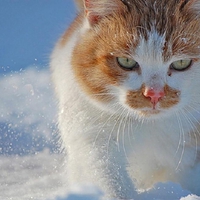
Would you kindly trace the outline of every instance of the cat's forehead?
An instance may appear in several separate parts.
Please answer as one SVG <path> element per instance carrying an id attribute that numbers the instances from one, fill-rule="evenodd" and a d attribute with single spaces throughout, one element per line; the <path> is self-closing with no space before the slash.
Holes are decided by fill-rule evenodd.
<path id="1" fill-rule="evenodd" d="M 200 29 L 200 20 L 199 13 L 193 8 L 191 4 L 196 1 L 172 0 L 161 0 L 157 1 L 153 0 L 131 0 L 130 3 L 130 7 L 129 12 L 131 13 L 133 26 L 136 28 L 139 39 L 143 38 L 150 41 L 151 43 L 155 43 L 155 47 L 159 43 L 163 43 L 166 52 L 173 51 L 172 54 L 178 54 L 181 48 L 182 53 L 187 54 L 187 49 L 190 47 L 195 47 L 194 43 L 199 44 L 199 38 L 198 34 Z M 128 23 L 132 23 L 130 17 Z M 160 40 L 165 40 L 165 44 Z M 192 49 L 189 51 L 197 51 Z M 170 47 L 172 49 L 167 49 Z M 172 48 L 169 46 L 173 46 Z"/>
<path id="2" fill-rule="evenodd" d="M 189 4 L 186 3 L 189 1 L 179 0 L 161 0 L 157 1 L 153 0 L 128 0 L 129 10 L 116 15 L 112 20 L 108 20 L 109 25 L 103 23 L 100 33 L 100 38 L 104 34 L 107 41 L 110 40 L 109 46 L 115 45 L 115 49 L 125 48 L 127 51 L 127 47 L 132 51 L 136 51 L 135 53 L 146 56 L 154 54 L 158 57 L 162 55 L 164 61 L 168 60 L 173 56 L 177 57 L 187 55 L 190 57 L 199 57 L 200 51 L 200 39 L 199 35 L 200 29 L 200 18 L 195 9 Z"/>
<path id="3" fill-rule="evenodd" d="M 165 52 L 164 51 L 164 47 L 166 44 L 166 39 L 165 34 L 161 35 L 155 30 L 152 30 L 152 31 L 148 33 L 148 40 L 141 36 L 139 39 L 137 47 L 134 50 L 132 54 L 132 55 L 138 62 L 140 59 L 151 65 L 159 64 L 163 63 L 164 59 Z"/>

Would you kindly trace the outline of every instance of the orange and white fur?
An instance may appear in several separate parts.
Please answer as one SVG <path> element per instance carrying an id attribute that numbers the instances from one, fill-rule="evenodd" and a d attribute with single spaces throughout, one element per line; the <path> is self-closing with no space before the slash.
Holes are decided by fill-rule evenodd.
<path id="1" fill-rule="evenodd" d="M 82 0 L 76 1 L 79 6 L 79 12 L 77 17 L 57 44 L 51 58 L 52 75 L 59 104 L 59 127 L 64 147 L 67 151 L 68 177 L 70 184 L 83 183 L 92 183 L 100 187 L 105 193 L 107 198 L 130 199 L 136 197 L 137 193 L 150 189 L 158 182 L 174 181 L 181 184 L 186 189 L 200 196 L 200 77 L 200 0 Z"/>

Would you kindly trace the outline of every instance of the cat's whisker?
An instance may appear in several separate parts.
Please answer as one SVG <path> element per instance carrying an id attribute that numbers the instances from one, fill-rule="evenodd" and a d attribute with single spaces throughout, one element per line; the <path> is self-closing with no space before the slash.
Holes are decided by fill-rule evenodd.
<path id="1" fill-rule="evenodd" d="M 122 143 L 124 154 L 128 162 L 129 159 L 126 151 L 125 138 L 128 137 L 124 134 L 127 133 L 129 134 L 129 119 L 128 121 L 130 112 L 127 110 L 127 113 L 124 119 L 124 123 L 122 135 Z"/>
<path id="2" fill-rule="evenodd" d="M 180 114 L 176 112 L 177 122 L 178 120 L 179 131 L 180 139 L 179 137 L 179 142 L 175 155 L 178 154 L 179 149 L 182 145 L 182 148 L 180 158 L 177 164 L 176 169 L 177 170 L 178 170 L 183 158 L 185 147 L 185 135 L 181 119 L 179 115 Z"/>
<path id="3" fill-rule="evenodd" d="M 194 121 L 193 125 L 195 123 L 199 125 L 200 125 L 200 122 L 198 118 L 194 116 L 193 112 L 191 112 L 191 109 L 190 111 L 187 107 L 183 109 L 185 109 L 185 113 L 186 112 L 191 116 L 193 120 L 191 120 L 191 121 L 195 120 Z M 199 112 L 195 107 L 194 105 L 194 107 L 191 105 L 187 106 L 197 113 L 200 114 L 200 110 Z M 200 132 L 200 131 L 196 128 L 196 130 L 199 134 Z M 196 125 L 194 126 L 196 127 Z"/>
<path id="4" fill-rule="evenodd" d="M 115 100 L 115 99 L 117 95 L 116 93 L 100 93 L 98 94 L 94 94 L 90 95 L 94 97 L 92 98 L 98 98 L 102 99 L 106 101 L 110 101 Z"/>
<path id="5" fill-rule="evenodd" d="M 192 133 L 194 136 L 193 136 L 195 140 L 195 152 L 194 159 L 196 158 L 197 154 L 198 145 L 197 132 L 199 135 L 199 131 L 195 124 L 194 125 L 192 118 L 191 120 L 189 116 L 188 115 L 188 114 L 194 119 L 192 114 L 188 111 L 182 110 L 182 113 L 185 118 L 188 122 L 191 128 L 192 128 L 192 132 L 189 133 L 189 135 L 190 137 Z M 193 138 L 190 138 L 191 141 L 193 141 Z"/>
<path id="6" fill-rule="evenodd" d="M 112 128 L 108 135 L 107 150 L 107 156 L 109 153 L 109 149 L 110 143 L 112 136 L 113 133 L 115 128 L 117 125 L 120 119 L 120 116 L 118 116 L 115 120 L 114 126 Z M 122 109 L 120 105 L 119 107 L 116 111 L 117 114 L 121 109 Z"/>
<path id="7" fill-rule="evenodd" d="M 200 126 L 200 122 L 198 118 L 195 116 L 194 115 L 192 111 L 186 108 L 185 108 L 187 112 L 192 118 L 194 120 L 191 120 L 195 122 L 192 124 L 196 123 L 199 127 Z M 194 107 L 191 105 L 188 106 L 188 107 L 198 114 L 200 114 L 200 111 L 197 110 L 195 106 Z M 195 124 L 196 130 L 196 134 L 198 134 L 197 137 L 200 137 L 200 132 L 196 126 Z"/>
<path id="8" fill-rule="evenodd" d="M 197 110 L 198 104 L 194 104 L 194 106 L 190 105 L 188 105 L 188 108 L 190 108 L 195 112 L 198 114 L 200 114 L 200 110 Z M 198 123 L 200 126 L 200 123 L 198 119 L 193 115 L 194 118 L 197 124 Z M 191 112 L 190 111 L 190 113 L 191 113 Z"/>
<path id="9" fill-rule="evenodd" d="M 96 136 L 93 142 L 93 148 L 97 147 L 96 146 L 96 142 L 99 136 L 99 135 L 101 131 L 102 133 L 103 125 L 96 134 Z M 94 119 L 92 123 L 94 125 L 95 125 L 97 121 L 101 118 L 104 113 L 102 112 L 100 116 L 99 117 Z M 105 121 L 105 123 L 106 123 L 106 122 Z"/>
<path id="10" fill-rule="evenodd" d="M 101 132 L 102 134 L 104 127 L 105 129 L 105 125 L 107 125 L 109 121 L 110 120 L 115 117 L 116 113 L 122 108 L 118 107 L 120 108 L 116 109 L 116 112 L 109 116 L 107 120 L 105 121 L 103 125 L 101 123 L 100 126 L 102 127 L 100 127 L 98 132 L 97 133 L 94 141 L 93 142 L 93 147 L 97 146 L 96 145 L 96 141 L 97 141 L 100 134 Z M 114 108 L 118 106 L 120 104 L 117 103 L 115 104 L 113 104 L 112 107 Z M 94 121 L 96 122 L 99 118 L 98 118 Z M 102 110 L 102 115 L 104 113 Z"/>
<path id="11" fill-rule="evenodd" d="M 127 129 L 129 130 L 127 130 L 128 136 L 128 141 L 130 145 L 131 147 L 132 145 L 132 141 L 131 143 L 132 139 L 130 134 L 133 134 L 133 126 L 132 128 L 133 124 L 132 118 L 129 110 L 128 113 L 128 123 L 127 121 L 128 125 Z"/>
<path id="12" fill-rule="evenodd" d="M 109 95 L 110 96 L 115 95 L 116 97 L 117 93 L 114 93 L 109 92 L 105 93 L 95 93 L 97 94 L 93 93 L 92 96 L 102 96 Z"/>
<path id="13" fill-rule="evenodd" d="M 116 137 L 117 141 L 118 151 L 120 151 L 120 135 L 121 131 L 120 133 L 122 126 L 122 124 L 124 120 L 124 116 L 125 110 L 124 108 L 119 116 L 120 121 L 118 125 L 118 128 L 116 134 L 117 132 L 117 139 Z"/>
<path id="14" fill-rule="evenodd" d="M 175 112 L 176 117 L 179 128 L 179 141 L 175 154 L 176 156 L 180 148 L 181 142 L 181 134 L 180 130 L 181 130 L 180 124 L 180 120 L 177 112 Z"/>

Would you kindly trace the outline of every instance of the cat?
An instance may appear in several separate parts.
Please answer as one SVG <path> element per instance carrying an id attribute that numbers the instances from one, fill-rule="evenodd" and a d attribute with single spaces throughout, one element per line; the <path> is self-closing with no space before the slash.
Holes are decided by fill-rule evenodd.
<path id="1" fill-rule="evenodd" d="M 132 199 L 139 193 L 151 189 L 156 183 L 171 181 L 178 183 L 184 188 L 200 196 L 200 35 L 200 0 L 76 0 L 78 7 L 78 15 L 74 21 L 58 42 L 51 56 L 51 62 L 52 78 L 58 100 L 59 113 L 58 121 L 63 147 L 67 152 L 67 167 L 68 179 L 71 184 L 82 183 L 93 183 L 105 192 L 105 198 Z"/>

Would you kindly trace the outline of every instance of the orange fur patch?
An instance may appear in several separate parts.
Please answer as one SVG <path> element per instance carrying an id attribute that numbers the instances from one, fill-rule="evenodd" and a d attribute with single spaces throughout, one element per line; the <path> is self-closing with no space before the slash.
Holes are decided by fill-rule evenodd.
<path id="1" fill-rule="evenodd" d="M 164 97 L 160 99 L 159 104 L 160 102 L 160 107 L 166 109 L 171 107 L 177 104 L 178 104 L 179 100 L 180 91 L 177 90 L 172 88 L 167 85 L 164 88 L 165 95 Z"/>
<path id="2" fill-rule="evenodd" d="M 122 57 L 126 55 L 129 50 L 130 41 L 133 42 L 133 35 L 127 34 L 127 37 L 121 32 L 123 27 L 120 27 L 116 20 L 112 19 L 114 23 L 109 23 L 109 28 L 107 24 L 110 20 L 105 18 L 105 24 L 100 27 L 102 28 L 91 29 L 86 32 L 83 37 L 80 38 L 77 45 L 75 47 L 73 52 L 71 64 L 72 64 L 74 73 L 83 90 L 97 99 L 97 100 L 104 101 L 114 97 L 106 92 L 109 85 L 119 85 L 127 76 L 129 72 L 124 70 L 120 68 L 116 60 L 116 57 Z"/>
<path id="3" fill-rule="evenodd" d="M 151 101 L 151 99 L 143 95 L 145 90 L 145 85 L 143 84 L 141 88 L 138 90 L 132 91 L 128 91 L 126 97 L 126 102 L 130 107 L 134 109 L 151 108 L 153 107 Z M 167 85 L 166 84 L 164 88 L 165 96 L 159 100 L 159 107 L 162 108 L 166 109 L 171 107 L 175 105 L 179 102 L 179 91 L 172 88 Z M 156 110 L 155 113 L 157 113 Z"/>
<path id="4" fill-rule="evenodd" d="M 144 96 L 143 94 L 145 90 L 145 88 L 144 83 L 141 88 L 138 90 L 132 91 L 128 91 L 126 97 L 126 104 L 127 104 L 132 108 L 136 109 L 147 108 L 152 107 L 151 99 Z"/>
<path id="5" fill-rule="evenodd" d="M 85 48 L 85 46 L 80 47 L 74 51 L 75 54 L 79 54 L 79 55 L 72 58 L 73 69 L 76 77 L 82 88 L 85 92 L 97 100 L 102 101 L 110 101 L 113 97 L 113 95 L 109 93 L 108 89 L 107 91 L 107 86 L 112 85 L 117 85 L 123 80 L 126 78 L 127 73 L 121 69 L 119 67 L 116 62 L 114 57 L 112 56 L 106 56 L 102 55 L 97 57 L 93 55 L 87 56 L 90 52 L 90 48 L 95 49 L 95 45 L 92 44 L 87 46 L 87 50 L 84 50 L 85 54 L 81 54 L 77 53 L 83 48 Z"/>

